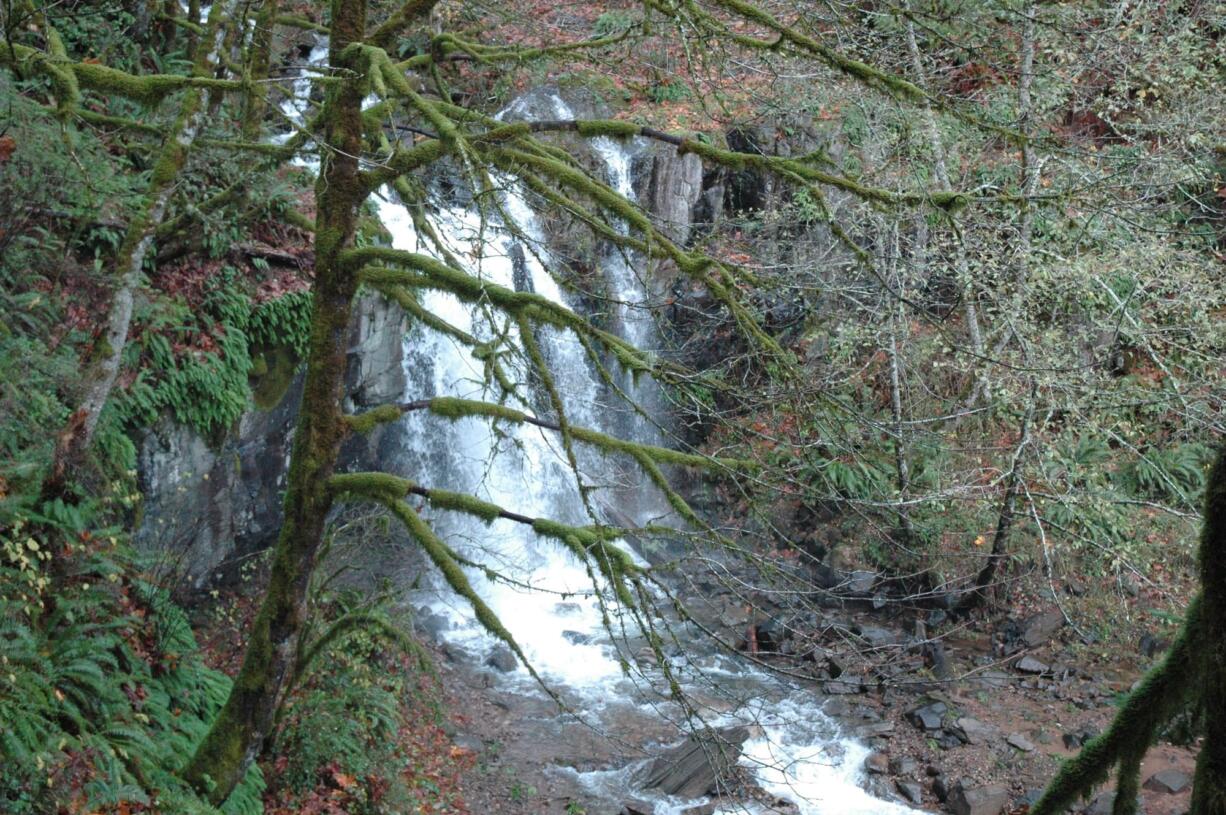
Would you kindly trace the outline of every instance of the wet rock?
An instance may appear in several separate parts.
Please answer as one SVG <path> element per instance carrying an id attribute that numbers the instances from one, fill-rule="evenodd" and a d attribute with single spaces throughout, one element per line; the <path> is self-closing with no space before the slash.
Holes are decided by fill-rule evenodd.
<path id="1" fill-rule="evenodd" d="M 484 664 L 497 670 L 506 673 L 514 672 L 518 667 L 518 661 L 515 655 L 507 645 L 499 645 L 494 647 L 485 659 Z"/>
<path id="2" fill-rule="evenodd" d="M 889 767 L 890 772 L 895 775 L 908 776 L 913 776 L 917 774 L 919 769 L 918 763 L 915 759 L 908 757 L 895 757 L 890 760 Z"/>
<path id="3" fill-rule="evenodd" d="M 922 730 L 931 732 L 942 729 L 942 718 L 948 710 L 948 706 L 943 702 L 938 701 L 912 709 L 906 715 L 907 721 Z"/>
<path id="4" fill-rule="evenodd" d="M 1041 798 L 1044 790 L 1041 788 L 1028 788 L 1021 797 L 1019 803 L 1031 809 Z"/>
<path id="5" fill-rule="evenodd" d="M 416 619 L 416 626 L 420 632 L 430 639 L 436 641 L 441 640 L 441 633 L 451 628 L 450 620 L 446 616 L 427 610 Z"/>
<path id="6" fill-rule="evenodd" d="M 1156 773 L 1146 780 L 1143 787 L 1148 790 L 1170 794 L 1177 794 L 1190 786 L 1191 780 L 1187 774 L 1175 769 L 1168 769 Z"/>
<path id="7" fill-rule="evenodd" d="M 889 764 L 888 757 L 884 754 L 880 752 L 873 752 L 865 759 L 865 767 L 866 771 L 872 774 L 886 774 L 889 769 Z"/>
<path id="8" fill-rule="evenodd" d="M 894 726 L 893 722 L 875 722 L 858 727 L 854 731 L 855 737 L 862 740 L 867 740 L 873 738 L 889 738 L 894 733 Z"/>
<path id="9" fill-rule="evenodd" d="M 683 809 L 680 811 L 680 815 L 713 815 L 716 811 L 714 803 L 705 803 Z"/>
<path id="10" fill-rule="evenodd" d="M 921 786 L 917 783 L 910 781 L 897 781 L 896 788 L 901 795 L 908 801 L 913 804 L 918 805 L 922 804 L 923 795 Z"/>
<path id="11" fill-rule="evenodd" d="M 691 735 L 679 746 L 669 749 L 654 759 L 639 772 L 639 782 L 646 788 L 685 798 L 694 798 L 716 792 L 720 781 L 725 781 L 740 757 L 741 747 L 749 737 L 749 729 L 745 727 L 733 727 Z"/>
<path id="12" fill-rule="evenodd" d="M 1020 733 L 1011 733 L 1006 738 L 1006 743 L 1016 749 L 1026 752 L 1032 752 L 1036 749 L 1033 743 Z"/>
<path id="13" fill-rule="evenodd" d="M 1050 672 L 1050 666 L 1031 656 L 1024 656 L 1014 666 L 1019 672 L 1036 675 L 1041 675 Z"/>
<path id="14" fill-rule="evenodd" d="M 971 717 L 960 717 L 947 729 L 964 743 L 978 745 L 989 743 L 997 737 L 998 729 Z"/>
<path id="15" fill-rule="evenodd" d="M 953 815 L 999 815 L 1009 803 L 1009 793 L 1006 788 L 999 786 L 989 786 L 977 787 L 971 786 L 964 780 L 959 780 L 949 792 L 947 804 Z"/>
<path id="16" fill-rule="evenodd" d="M 566 616 L 579 614 L 582 610 L 581 604 L 572 602 L 560 602 L 555 604 L 554 609 L 556 614 Z"/>
<path id="17" fill-rule="evenodd" d="M 591 636 L 582 632 L 571 630 L 563 630 L 562 637 L 572 644 L 576 645 L 587 644 L 591 642 Z"/>
<path id="18" fill-rule="evenodd" d="M 750 613 L 740 606 L 733 606 L 728 608 L 720 615 L 719 620 L 720 624 L 727 628 L 737 631 L 740 635 L 744 635 L 746 629 L 750 621 Z"/>

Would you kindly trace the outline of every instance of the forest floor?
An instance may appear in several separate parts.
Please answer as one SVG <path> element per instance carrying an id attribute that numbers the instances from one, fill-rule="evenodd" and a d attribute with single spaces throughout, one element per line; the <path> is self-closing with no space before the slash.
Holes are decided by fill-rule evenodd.
<path id="1" fill-rule="evenodd" d="M 870 691 L 829 696 L 824 709 L 843 724 L 844 730 L 867 741 L 875 750 L 865 767 L 865 782 L 876 795 L 933 811 L 948 811 L 947 792 L 959 781 L 966 790 L 1004 789 L 1007 812 L 1022 813 L 1085 734 L 1101 732 L 1111 721 L 1117 700 L 1142 674 L 1145 661 L 1134 655 L 1095 659 L 1087 669 L 1067 668 L 1085 658 L 1083 650 L 1057 641 L 1028 651 L 1024 655 L 1070 675 L 1037 677 L 993 659 L 985 670 L 983 662 L 992 649 L 992 634 L 973 632 L 947 646 L 952 678 L 942 682 L 900 683 Z M 463 796 L 472 812 L 620 815 L 619 803 L 599 800 L 579 785 L 567 766 L 581 770 L 619 767 L 642 756 L 573 721 L 564 725 L 551 701 L 499 688 L 499 679 L 478 668 L 449 660 L 444 649 L 440 654 L 455 742 L 477 758 L 459 780 Z M 1163 742 L 1151 749 L 1142 769 L 1142 780 L 1173 769 L 1169 779 L 1192 778 L 1196 750 Z M 1143 811 L 1149 815 L 1174 815 L 1188 811 L 1190 784 L 1175 794 L 1155 783 L 1143 790 Z M 946 705 L 940 730 L 929 730 L 914 722 L 910 712 L 934 703 Z M 1110 786 L 1103 795 L 1086 803 L 1085 811 L 1097 815 L 1109 814 Z M 973 719 L 970 743 L 964 743 L 950 734 L 966 719 Z M 920 801 L 907 801 L 904 785 L 920 792 Z"/>
<path id="2" fill-rule="evenodd" d="M 1014 592 L 1011 612 L 973 617 L 941 625 L 945 678 L 939 678 L 915 640 L 913 624 L 925 611 L 874 610 L 864 602 L 841 603 L 821 611 L 814 631 L 798 637 L 789 657 L 762 651 L 752 656 L 763 663 L 806 670 L 814 676 L 813 691 L 845 732 L 874 749 L 864 769 L 864 783 L 873 794 L 931 811 L 955 811 L 947 799 L 956 786 L 1000 797 L 1004 809 L 975 810 L 976 815 L 1026 812 L 1027 805 L 1084 738 L 1102 731 L 1111 721 L 1117 701 L 1160 656 L 1165 644 L 1143 621 L 1158 598 L 1092 586 L 1056 606 L 1039 590 Z M 448 807 L 429 811 L 463 813 L 539 813 L 543 815 L 621 815 L 623 802 L 598 795 L 579 782 L 579 772 L 619 769 L 645 757 L 643 746 L 674 742 L 676 733 L 656 717 L 627 708 L 613 737 L 564 712 L 539 690 L 442 643 L 427 644 L 436 672 L 434 710 L 406 735 L 406 755 L 439 754 L 438 760 L 402 770 L 443 788 Z M 237 669 L 242 636 L 254 611 L 258 573 L 245 588 L 212 597 L 194 607 L 199 638 L 212 663 L 231 674 Z M 1182 789 L 1171 793 L 1156 781 L 1143 790 L 1143 813 L 1174 815 L 1187 811 L 1196 750 L 1163 741 L 1150 750 L 1141 773 L 1144 782 L 1156 775 Z M 1066 621 L 1109 620 L 1103 640 Z M 1109 815 L 1110 785 L 1105 793 L 1085 804 L 1086 813 Z M 1163 595 L 1193 591 L 1183 578 L 1161 585 Z M 339 795 L 325 772 L 316 797 Z M 835 662 L 842 668 L 835 677 L 828 666 Z"/>

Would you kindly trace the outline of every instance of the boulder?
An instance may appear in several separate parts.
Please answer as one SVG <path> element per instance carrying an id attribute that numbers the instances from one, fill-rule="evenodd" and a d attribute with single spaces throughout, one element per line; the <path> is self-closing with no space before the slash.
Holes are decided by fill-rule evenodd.
<path id="1" fill-rule="evenodd" d="M 1143 787 L 1148 790 L 1170 794 L 1177 794 L 1188 788 L 1192 782 L 1187 774 L 1175 769 L 1168 769 L 1156 773 L 1146 780 Z"/>
<path id="2" fill-rule="evenodd" d="M 206 438 L 190 427 L 174 424 L 167 415 L 137 437 L 137 481 L 143 498 L 139 522 L 132 538 L 135 545 L 198 588 L 228 576 L 242 557 L 272 545 L 282 526 L 282 498 L 303 384 L 299 363 L 287 348 L 259 349 L 257 369 L 252 371 L 252 402 L 234 425 L 215 438 Z M 405 389 L 403 337 L 409 322 L 400 307 L 373 293 L 356 299 L 350 324 L 345 385 L 345 412 L 354 413 L 401 397 Z M 342 447 L 339 470 L 370 470 L 399 447 L 399 426 L 393 423 L 350 437 Z"/>
<path id="3" fill-rule="evenodd" d="M 643 181 L 636 193 L 643 206 L 656 217 L 656 226 L 674 242 L 684 245 L 689 238 L 693 210 L 703 193 L 703 168 L 701 159 L 694 153 L 679 155 L 676 146 L 653 142 L 645 159 L 650 161 L 650 168 L 643 167 L 642 177 Z"/>
<path id="4" fill-rule="evenodd" d="M 918 783 L 911 781 L 897 781 L 896 788 L 901 795 L 909 802 L 916 805 L 922 804 L 923 795 L 922 788 Z"/>
<path id="5" fill-rule="evenodd" d="M 722 784 L 726 783 L 741 754 L 741 747 L 749 737 L 749 729 L 745 727 L 730 727 L 691 735 L 683 743 L 660 754 L 637 773 L 637 778 L 642 787 L 684 798 L 696 798 L 717 792 Z"/>
<path id="6" fill-rule="evenodd" d="M 856 728 L 854 731 L 854 736 L 859 739 L 866 740 L 873 738 L 887 738 L 891 737 L 894 731 L 894 723 L 886 721 L 867 724 Z"/>
<path id="7" fill-rule="evenodd" d="M 1025 645 L 1032 648 L 1044 644 L 1049 640 L 1064 626 L 1066 621 L 1063 613 L 1058 607 L 1030 616 L 1022 623 L 1020 638 Z"/>
<path id="8" fill-rule="evenodd" d="M 508 646 L 499 644 L 493 648 L 486 658 L 484 664 L 497 670 L 506 673 L 514 672 L 518 667 L 518 661 L 515 655 Z"/>
<path id="9" fill-rule="evenodd" d="M 846 578 L 846 587 L 848 591 L 854 594 L 863 595 L 869 594 L 878 579 L 878 575 L 874 572 L 865 570 L 857 570 L 851 572 Z"/>
<path id="10" fill-rule="evenodd" d="M 1023 656 L 1014 666 L 1019 672 L 1036 675 L 1041 675 L 1050 672 L 1050 666 L 1031 656 Z"/>
<path id="11" fill-rule="evenodd" d="M 1012 747 L 1024 752 L 1032 752 L 1036 749 L 1033 743 L 1020 733 L 1011 733 L 1006 738 L 1006 743 Z"/>
<path id="12" fill-rule="evenodd" d="M 873 626 L 861 626 L 858 630 L 858 635 L 873 648 L 879 648 L 897 644 L 900 638 L 894 633 L 884 628 Z"/>
<path id="13" fill-rule="evenodd" d="M 948 708 L 945 703 L 938 701 L 912 709 L 906 715 L 907 720 L 919 729 L 930 732 L 940 730 L 942 726 L 942 719 Z"/>
<path id="14" fill-rule="evenodd" d="M 903 776 L 913 776 L 917 774 L 919 769 L 918 763 L 915 759 L 903 756 L 892 758 L 889 763 L 889 769 L 892 774 Z"/>
<path id="15" fill-rule="evenodd" d="M 999 815 L 1009 804 L 1009 792 L 1005 787 L 992 785 L 979 787 L 971 786 L 964 780 L 960 780 L 950 789 L 947 802 L 950 811 L 957 815 Z"/>
<path id="16" fill-rule="evenodd" d="M 889 761 L 886 755 L 880 752 L 873 752 L 865 759 L 865 768 L 868 773 L 873 774 L 887 774 L 889 767 Z"/>
<path id="17" fill-rule="evenodd" d="M 989 743 L 997 737 L 998 729 L 971 717 L 960 717 L 947 729 L 965 743 L 973 745 L 981 745 Z"/>

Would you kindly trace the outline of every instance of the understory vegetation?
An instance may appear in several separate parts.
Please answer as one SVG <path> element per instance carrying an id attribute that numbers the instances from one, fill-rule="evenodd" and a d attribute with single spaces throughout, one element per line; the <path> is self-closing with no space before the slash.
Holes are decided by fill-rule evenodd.
<path id="1" fill-rule="evenodd" d="M 697 562 L 750 564 L 759 584 L 728 578 L 725 595 L 749 610 L 762 594 L 795 596 L 789 620 L 815 617 L 823 601 L 864 603 L 904 624 L 935 619 L 977 631 L 1053 606 L 1081 651 L 1108 660 L 1145 634 L 1174 642 L 1169 657 L 1120 704 L 1125 717 L 1068 764 L 1035 812 L 1060 809 L 1118 770 L 1115 815 L 1133 813 L 1140 759 L 1173 719 L 1187 718 L 1201 758 L 1192 815 L 1226 812 L 1226 681 L 1219 515 L 1226 402 L 1226 16 L 1219 5 L 1146 0 L 1114 6 L 1010 0 L 839 5 L 732 0 L 571 3 L 357 0 L 3 2 L 0 44 L 0 811 L 26 813 L 320 813 L 467 812 L 460 781 L 476 759 L 449 739 L 443 685 L 405 607 L 406 587 L 350 579 L 335 544 L 403 538 L 508 654 L 541 678 L 473 581 L 516 581 L 498 557 L 474 554 L 439 530 L 446 514 L 524 526 L 586 568 L 610 638 L 634 626 L 663 695 L 687 707 L 661 617 L 690 620 L 679 587 Z M 542 430 L 577 495 L 570 523 L 386 472 L 347 471 L 353 446 L 384 465 L 379 433 L 411 414 L 486 425 L 500 454 L 523 455 L 519 428 Z M 278 528 L 242 552 L 230 527 L 205 575 L 167 568 L 177 558 L 143 538 L 158 434 L 191 440 L 237 492 L 246 454 L 272 470 Z M 479 391 L 361 401 L 369 302 L 388 303 L 414 339 L 427 328 L 464 353 Z M 584 371 L 627 417 L 622 435 L 582 425 L 550 338 L 581 348 Z M 287 459 L 237 449 L 244 421 L 281 411 Z M 649 487 L 662 508 L 644 523 L 606 511 L 607 482 Z M 497 229 L 517 239 L 513 287 L 471 270 L 499 252 Z M 396 247 L 375 213 L 380 200 L 398 201 L 417 245 Z M 603 144 L 633 146 L 628 193 L 604 175 Z M 467 258 L 446 238 L 462 211 L 480 221 Z M 644 299 L 627 304 L 608 276 L 621 258 Z M 428 297 L 443 292 L 477 316 L 470 331 Z M 532 287 L 530 262 L 547 267 L 560 299 Z M 542 240 L 528 234 L 511 211 L 521 202 L 541 221 Z M 573 105 L 526 114 L 540 88 Z M 343 504 L 377 507 L 351 530 Z M 1141 744 L 1124 745 L 1127 721 L 1141 721 Z M 203 495 L 210 475 L 175 473 Z M 727 644 L 758 654 L 752 613 L 747 642 Z M 596 458 L 614 475 L 589 478 Z"/>

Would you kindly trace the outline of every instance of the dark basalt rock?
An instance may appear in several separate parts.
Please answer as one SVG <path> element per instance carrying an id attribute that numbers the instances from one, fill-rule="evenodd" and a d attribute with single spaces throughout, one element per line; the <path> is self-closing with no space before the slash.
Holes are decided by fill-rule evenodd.
<path id="1" fill-rule="evenodd" d="M 654 759 L 639 772 L 638 780 L 642 787 L 685 798 L 693 798 L 718 792 L 729 783 L 730 776 L 740 756 L 742 746 L 751 733 L 747 727 L 732 727 L 691 735 L 679 746 L 669 749 Z"/>

